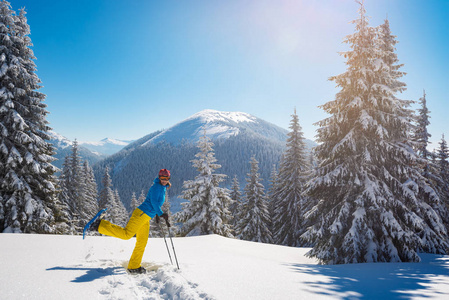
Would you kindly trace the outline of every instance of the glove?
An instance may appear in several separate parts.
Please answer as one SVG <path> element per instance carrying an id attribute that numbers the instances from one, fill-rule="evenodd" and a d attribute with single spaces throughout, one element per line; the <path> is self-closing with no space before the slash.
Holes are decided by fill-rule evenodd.
<path id="1" fill-rule="evenodd" d="M 155 220 L 158 225 L 160 221 L 160 218 L 157 214 L 155 217 Z"/>
<path id="2" fill-rule="evenodd" d="M 160 217 L 166 220 L 167 222 L 168 220 L 168 214 L 167 213 L 163 213 Z"/>
<path id="3" fill-rule="evenodd" d="M 165 221 L 167 225 L 167 227 L 170 227 L 170 222 L 169 224 L 168 218 L 169 218 L 167 213 L 163 213 L 160 217 L 164 219 L 165 219 Z"/>

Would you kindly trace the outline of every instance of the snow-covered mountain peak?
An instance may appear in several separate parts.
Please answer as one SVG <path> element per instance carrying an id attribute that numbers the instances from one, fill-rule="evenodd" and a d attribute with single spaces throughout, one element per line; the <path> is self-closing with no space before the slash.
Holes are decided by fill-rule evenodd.
<path id="1" fill-rule="evenodd" d="M 91 153 L 87 154 L 88 156 L 92 155 L 102 157 L 106 155 L 111 155 L 119 151 L 129 144 L 134 141 L 128 141 L 120 140 L 109 138 L 105 138 L 98 142 L 86 142 L 78 141 L 78 146 L 90 151 Z M 52 130 L 48 132 L 50 137 L 50 141 L 57 150 L 55 151 L 61 155 L 63 152 L 65 156 L 65 150 L 69 147 L 73 145 L 73 141 Z M 62 156 L 56 158 L 61 159 L 64 157 Z"/>
<path id="2" fill-rule="evenodd" d="M 255 122 L 256 118 L 247 113 L 239 112 L 224 112 L 210 109 L 206 109 L 193 115 L 185 121 L 192 119 L 196 119 L 198 118 L 205 123 L 220 122 L 233 122 L 237 123 L 246 122 Z"/>
<path id="3" fill-rule="evenodd" d="M 58 148 L 63 149 L 64 149 L 72 145 L 72 141 L 71 141 L 65 137 L 58 133 L 52 130 L 51 130 L 47 132 L 53 145 Z"/>
<path id="4" fill-rule="evenodd" d="M 131 142 L 129 141 L 125 141 L 109 138 L 105 138 L 97 142 L 80 142 L 81 144 L 88 145 L 99 146 L 103 146 L 107 144 L 112 145 L 123 146 L 123 147 L 129 144 Z"/>
<path id="5" fill-rule="evenodd" d="M 119 151 L 132 142 L 133 141 L 128 141 L 120 140 L 109 138 L 105 138 L 98 142 L 80 142 L 80 146 L 81 145 L 94 152 L 103 153 L 101 154 L 111 155 Z"/>
<path id="6" fill-rule="evenodd" d="M 281 139 L 285 139 L 286 135 L 286 131 L 274 125 L 257 118 L 247 113 L 239 112 L 224 112 L 210 109 L 206 109 L 194 114 L 186 119 L 163 131 L 142 144 L 143 146 L 158 143 L 164 141 L 168 143 L 177 144 L 184 141 L 196 142 L 204 133 L 212 139 L 225 139 L 239 134 L 243 131 L 250 132 L 264 136 L 267 138 Z"/>

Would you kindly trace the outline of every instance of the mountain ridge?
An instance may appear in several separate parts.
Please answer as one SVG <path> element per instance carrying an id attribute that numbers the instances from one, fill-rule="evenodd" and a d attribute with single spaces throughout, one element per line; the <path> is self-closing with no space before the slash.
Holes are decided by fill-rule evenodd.
<path id="1" fill-rule="evenodd" d="M 171 127 L 162 131 L 151 139 L 147 141 L 144 145 L 155 144 L 162 141 L 176 145 L 184 141 L 196 142 L 204 133 L 213 140 L 224 139 L 237 135 L 243 130 L 247 130 L 253 133 L 270 138 L 286 138 L 287 130 L 244 112 L 225 112 L 209 109 L 205 109 L 177 123 Z"/>
<path id="2" fill-rule="evenodd" d="M 227 175 L 227 179 L 222 185 L 229 187 L 232 179 L 236 174 L 242 187 L 247 183 L 245 179 L 250 170 L 250 158 L 254 155 L 259 162 L 260 173 L 267 190 L 273 165 L 278 165 L 280 158 L 284 151 L 288 131 L 261 119 L 246 113 L 234 112 L 221 112 L 213 110 L 203 110 L 172 126 L 167 129 L 154 132 L 139 139 L 130 144 L 117 153 L 106 158 L 94 166 L 94 171 L 99 189 L 101 189 L 101 180 L 104 175 L 105 167 L 109 168 L 113 184 L 113 188 L 118 190 L 123 203 L 128 207 L 131 196 L 133 192 L 138 196 L 142 192 L 146 194 L 159 169 L 166 168 L 172 170 L 172 182 L 173 186 L 169 193 L 169 197 L 177 197 L 181 194 L 184 181 L 192 179 L 197 175 L 197 171 L 192 165 L 191 161 L 199 151 L 197 144 L 199 137 L 205 134 L 214 142 L 214 150 L 217 161 L 222 167 L 216 172 Z M 307 148 L 310 149 L 317 144 L 306 139 Z"/>

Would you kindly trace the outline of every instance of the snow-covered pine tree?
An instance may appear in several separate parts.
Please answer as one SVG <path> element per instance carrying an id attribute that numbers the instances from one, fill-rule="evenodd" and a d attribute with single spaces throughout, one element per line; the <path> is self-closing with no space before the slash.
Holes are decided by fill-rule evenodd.
<path id="1" fill-rule="evenodd" d="M 74 212 L 72 200 L 71 189 L 70 185 L 72 178 L 72 174 L 70 166 L 71 155 L 67 154 L 64 160 L 62 171 L 59 177 L 59 191 L 58 195 L 62 210 L 62 215 L 65 216 L 67 225 L 66 233 L 73 234 L 79 232 L 80 228 L 77 227 L 78 219 L 76 212 Z"/>
<path id="2" fill-rule="evenodd" d="M 382 35 L 376 40 L 376 30 L 369 27 L 363 3 L 360 3 L 360 18 L 354 21 L 356 28 L 355 33 L 347 37 L 346 42 L 350 44 L 351 50 L 344 53 L 348 71 L 330 78 L 342 89 L 336 94 L 336 99 L 321 106 L 331 116 L 319 122 L 317 156 L 320 162 L 315 177 L 308 182 L 308 194 L 320 201 L 307 215 L 308 220 L 314 223 L 302 237 L 315 245 L 308 255 L 328 264 L 376 262 L 420 261 L 417 251 L 445 253 L 448 245 L 446 231 L 438 215 L 429 203 L 439 201 L 437 194 L 427 183 L 415 166 L 417 157 L 411 146 L 410 140 L 413 112 L 407 108 L 411 102 L 397 99 L 395 94 L 405 89 L 404 84 L 398 80 L 402 74 L 394 67 L 397 62 L 396 54 L 387 48 Z"/>
<path id="3" fill-rule="evenodd" d="M 230 191 L 226 188 L 218 187 L 227 175 L 221 174 L 216 174 L 215 170 L 221 167 L 216 161 L 213 150 L 214 143 L 207 137 L 205 132 L 198 142 L 198 147 L 201 151 L 195 155 L 196 159 L 192 160 L 193 166 L 197 169 L 199 173 L 194 180 L 185 181 L 183 185 L 184 190 L 182 191 L 183 199 L 190 201 L 183 204 L 182 210 L 175 215 L 177 222 L 183 223 L 179 233 L 184 236 L 216 234 L 228 237 L 232 237 L 230 222 L 233 220 L 229 210 L 232 201 L 229 195 Z"/>
<path id="4" fill-rule="evenodd" d="M 143 190 L 142 190 L 140 195 L 138 199 L 138 203 L 137 207 L 138 206 L 142 203 L 143 203 L 143 202 L 146 198 L 146 196 Z"/>
<path id="5" fill-rule="evenodd" d="M 59 200 L 56 202 L 56 206 L 55 215 L 54 213 L 56 223 L 55 224 L 54 229 L 54 233 L 57 234 L 75 234 L 78 232 L 73 225 L 71 218 L 70 209 L 67 203 Z M 59 189 L 58 186 L 57 189 Z"/>
<path id="6" fill-rule="evenodd" d="M 131 216 L 134 211 L 140 204 L 137 199 L 135 192 L 133 192 L 132 195 L 130 202 L 130 210 L 129 215 Z"/>
<path id="7" fill-rule="evenodd" d="M 68 178 L 67 188 L 69 192 L 69 205 L 71 209 L 73 214 L 76 215 L 81 223 L 81 218 L 80 218 L 83 213 L 83 206 L 85 182 L 85 178 L 83 176 L 83 172 L 81 160 L 81 157 L 78 150 L 78 143 L 76 138 L 72 145 L 72 151 L 68 162 L 68 166 L 70 170 L 70 178 Z M 82 222 L 83 223 L 79 225 L 83 227 L 86 222 Z"/>
<path id="8" fill-rule="evenodd" d="M 449 170 L 449 149 L 443 133 L 436 156 L 437 160 L 437 166 L 439 174 L 439 177 L 441 180 L 439 187 L 441 200 L 443 202 L 446 209 L 445 212 L 446 214 L 442 215 L 443 221 L 448 231 L 449 229 Z"/>
<path id="9" fill-rule="evenodd" d="M 443 220 L 448 220 L 449 208 L 445 205 L 447 197 L 444 187 L 445 187 L 444 180 L 440 175 L 436 154 L 430 152 L 427 148 L 430 143 L 429 139 L 431 136 L 428 132 L 427 128 L 430 123 L 430 112 L 427 107 L 426 93 L 423 90 L 423 97 L 419 99 L 421 105 L 418 111 L 418 116 L 416 116 L 416 124 L 413 137 L 414 146 L 418 156 L 418 159 L 416 163 L 417 168 L 419 169 L 429 185 L 433 188 L 440 198 L 438 202 L 432 201 L 429 203 L 435 210 Z M 442 221 L 446 224 L 447 224 L 447 221 Z"/>
<path id="10" fill-rule="evenodd" d="M 415 149 L 419 157 L 422 158 L 420 165 L 422 165 L 423 175 L 427 178 L 429 178 L 429 162 L 431 155 L 427 148 L 429 144 L 429 139 L 431 136 L 427 129 L 428 125 L 430 125 L 430 112 L 427 107 L 426 96 L 425 90 L 423 92 L 423 96 L 419 100 L 421 107 L 417 110 L 418 114 L 416 122 L 416 126 L 414 134 Z"/>
<path id="11" fill-rule="evenodd" d="M 85 160 L 82 166 L 82 170 L 83 174 L 82 176 L 84 179 L 84 191 L 83 193 L 84 197 L 82 203 L 82 209 L 84 221 L 89 221 L 98 211 L 98 205 L 97 196 L 98 198 L 97 186 L 94 175 L 93 170 L 90 166 L 87 160 Z"/>
<path id="12" fill-rule="evenodd" d="M 277 170 L 277 166 L 275 165 L 274 164 L 271 173 L 269 182 L 268 197 L 269 198 L 268 203 L 269 211 L 274 211 L 274 194 L 277 189 L 279 181 L 279 174 Z M 283 158 L 283 156 L 281 159 L 282 162 Z"/>
<path id="13" fill-rule="evenodd" d="M 449 160 L 448 162 L 449 156 L 449 149 L 443 133 L 441 140 L 439 144 L 440 145 L 437 152 L 438 162 L 438 167 L 441 178 L 447 183 L 449 184 Z"/>
<path id="14" fill-rule="evenodd" d="M 266 243 L 272 243 L 273 241 L 271 232 L 269 228 L 270 222 L 270 216 L 268 212 L 268 206 L 263 184 L 261 183 L 262 179 L 260 178 L 258 162 L 253 155 L 250 161 L 251 169 L 250 173 L 248 173 L 247 183 L 244 190 L 245 192 L 242 208 L 237 226 L 236 231 L 241 239 L 251 241 Z"/>
<path id="15" fill-rule="evenodd" d="M 75 140 L 72 146 L 71 154 L 66 156 L 63 166 L 62 172 L 59 179 L 60 192 L 59 193 L 59 200 L 68 208 L 67 213 L 69 233 L 80 232 L 80 229 L 95 215 L 98 210 L 97 195 L 97 187 L 93 173 L 87 161 L 83 163 L 79 154 L 77 141 Z"/>
<path id="16" fill-rule="evenodd" d="M 117 189 L 115 189 L 114 194 L 114 206 L 111 213 L 114 216 L 111 221 L 115 224 L 122 226 L 126 226 L 127 222 L 129 218 L 129 214 L 123 204 L 120 197 Z"/>
<path id="17" fill-rule="evenodd" d="M 103 187 L 99 195 L 99 209 L 102 209 L 107 208 L 108 210 L 112 210 L 115 206 L 115 198 L 114 193 L 112 189 L 112 182 L 111 178 L 109 174 L 109 168 L 107 167 L 106 166 L 104 175 L 102 179 L 102 185 Z"/>
<path id="18" fill-rule="evenodd" d="M 238 220 L 240 206 L 241 204 L 241 197 L 242 195 L 240 189 L 240 184 L 236 175 L 235 174 L 232 180 L 232 184 L 231 188 L 230 197 L 233 201 L 233 202 L 230 207 L 230 211 L 232 216 L 232 224 L 234 228 Z"/>
<path id="19" fill-rule="evenodd" d="M 41 82 L 36 73 L 35 57 L 31 49 L 32 43 L 29 37 L 30 31 L 25 11 L 21 9 L 18 15 L 12 10 L 9 2 L 0 0 L 0 172 L 0 195 L 2 211 L 0 227 L 0 232 L 26 232 L 51 233 L 55 222 L 54 215 L 58 209 L 55 184 L 57 180 L 54 176 L 56 169 L 52 164 L 53 147 L 47 142 L 50 138 L 47 133 L 50 129 L 46 120 L 47 111 L 44 103 L 45 95 L 39 92 Z"/>
<path id="20" fill-rule="evenodd" d="M 273 192 L 274 210 L 272 214 L 273 222 L 273 240 L 277 244 L 292 246 L 300 246 L 300 236 L 305 230 L 303 222 L 303 208 L 306 206 L 308 198 L 302 194 L 309 175 L 308 157 L 306 151 L 306 147 L 302 131 L 297 114 L 295 109 L 290 125 L 291 130 L 288 134 L 288 138 L 286 142 L 286 149 L 280 165 L 278 177 L 278 184 Z"/>
<path id="21" fill-rule="evenodd" d="M 268 212 L 271 212 L 271 214 L 269 226 L 270 231 L 273 237 L 274 230 L 274 221 L 273 213 L 275 210 L 276 203 L 275 198 L 275 192 L 278 187 L 279 181 L 279 176 L 276 165 L 274 163 L 273 165 L 272 171 L 271 173 L 269 183 L 270 181 L 269 186 L 267 194 L 267 200 Z M 276 243 L 274 239 L 274 237 L 272 242 Z M 283 156 L 282 155 L 281 160 L 282 161 L 283 160 Z"/>

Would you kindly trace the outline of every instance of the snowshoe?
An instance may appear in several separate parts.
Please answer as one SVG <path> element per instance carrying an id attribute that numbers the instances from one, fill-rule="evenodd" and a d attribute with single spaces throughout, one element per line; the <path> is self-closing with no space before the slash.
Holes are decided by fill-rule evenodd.
<path id="1" fill-rule="evenodd" d="M 107 209 L 107 208 L 100 210 L 85 226 L 83 230 L 83 239 L 84 239 L 87 232 L 92 231 L 98 231 L 99 223 L 100 225 L 102 215 L 104 214 Z"/>
<path id="2" fill-rule="evenodd" d="M 141 266 L 142 267 L 140 267 L 136 269 L 127 269 L 127 272 L 130 274 L 135 275 L 139 274 L 143 274 L 147 273 L 146 269 L 145 268 Z"/>

